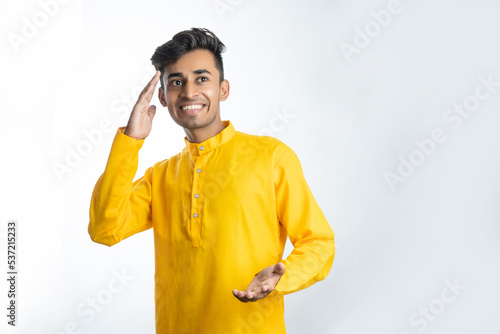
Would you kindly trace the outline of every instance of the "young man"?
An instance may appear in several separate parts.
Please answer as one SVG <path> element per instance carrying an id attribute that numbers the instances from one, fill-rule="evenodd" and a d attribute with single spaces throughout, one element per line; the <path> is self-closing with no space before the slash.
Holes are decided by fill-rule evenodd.
<path id="1" fill-rule="evenodd" d="M 283 295 L 306 288 L 326 277 L 331 269 L 335 251 L 333 232 L 307 185 L 297 156 L 288 146 L 273 137 L 251 135 L 236 131 L 229 120 L 221 121 L 220 102 L 228 98 L 230 87 L 224 77 L 221 53 L 225 50 L 222 43 L 210 30 L 193 28 L 176 34 L 172 40 L 157 48 L 151 62 L 158 71 L 141 93 L 133 109 L 127 126 L 118 128 L 105 170 L 97 182 L 91 199 L 89 233 L 93 241 L 110 246 L 136 233 L 153 228 L 155 248 L 155 291 L 156 333 L 188 333 L 285 333 Z M 184 129 L 186 147 L 179 153 L 148 168 L 144 176 L 133 182 L 138 164 L 138 153 L 151 129 L 156 107 L 148 105 L 160 80 L 159 98 L 163 107 L 167 107 L 173 120 Z M 295 248 L 286 260 L 282 259 L 287 235 Z"/>

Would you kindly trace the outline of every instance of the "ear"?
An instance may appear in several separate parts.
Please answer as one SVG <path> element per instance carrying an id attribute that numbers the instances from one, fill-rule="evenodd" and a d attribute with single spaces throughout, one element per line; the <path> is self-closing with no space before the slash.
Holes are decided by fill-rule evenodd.
<path id="1" fill-rule="evenodd" d="M 158 97 L 163 107 L 167 107 L 167 103 L 163 89 L 160 87 L 158 91 Z"/>
<path id="2" fill-rule="evenodd" d="M 224 101 L 228 98 L 230 90 L 230 86 L 228 81 L 227 80 L 223 80 L 221 84 L 220 95 L 220 101 Z"/>

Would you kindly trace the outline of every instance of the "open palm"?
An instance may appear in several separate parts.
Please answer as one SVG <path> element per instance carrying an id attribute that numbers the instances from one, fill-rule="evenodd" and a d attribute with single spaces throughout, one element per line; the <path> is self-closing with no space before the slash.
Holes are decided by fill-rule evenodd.
<path id="1" fill-rule="evenodd" d="M 233 290 L 233 295 L 237 298 L 242 302 L 255 301 L 263 298 L 273 291 L 276 285 L 285 272 L 285 265 L 279 261 L 277 264 L 266 267 L 255 276 L 245 291 L 240 291 L 236 289 Z"/>

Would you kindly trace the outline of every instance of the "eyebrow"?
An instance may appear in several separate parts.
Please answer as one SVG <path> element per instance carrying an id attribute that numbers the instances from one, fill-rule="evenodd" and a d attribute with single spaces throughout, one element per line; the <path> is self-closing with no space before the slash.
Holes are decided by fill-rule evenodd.
<path id="1" fill-rule="evenodd" d="M 213 75 L 208 70 L 204 69 L 199 69 L 194 71 L 193 70 L 193 74 L 197 74 L 196 75 L 200 74 L 207 73 L 211 75 Z M 170 73 L 167 78 L 168 79 L 172 77 L 179 77 L 183 78 L 185 76 L 182 73 L 178 72 L 174 73 Z"/>

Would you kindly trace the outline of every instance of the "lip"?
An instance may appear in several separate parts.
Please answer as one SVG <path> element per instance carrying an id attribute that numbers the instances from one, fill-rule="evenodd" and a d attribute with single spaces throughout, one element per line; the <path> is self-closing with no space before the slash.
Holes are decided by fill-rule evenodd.
<path id="1" fill-rule="evenodd" d="M 195 115 L 199 113 L 204 110 L 205 110 L 206 106 L 206 104 L 197 102 L 194 102 L 190 103 L 185 103 L 179 106 L 178 108 L 180 111 L 181 112 L 188 115 Z M 186 110 L 182 110 L 182 107 L 188 106 L 192 106 L 190 105 L 202 105 L 202 108 L 198 109 Z"/>

